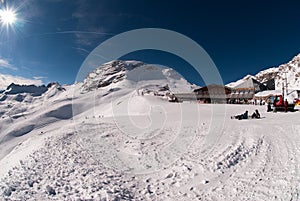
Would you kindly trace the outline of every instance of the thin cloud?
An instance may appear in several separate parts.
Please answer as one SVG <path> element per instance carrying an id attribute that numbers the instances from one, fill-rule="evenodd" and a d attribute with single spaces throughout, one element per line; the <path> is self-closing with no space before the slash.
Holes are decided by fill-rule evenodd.
<path id="1" fill-rule="evenodd" d="M 108 32 L 110 31 L 102 25 L 106 24 L 105 25 L 110 22 L 107 22 L 107 11 L 105 11 L 105 8 L 97 6 L 95 8 L 93 4 L 88 4 L 87 1 L 81 1 L 77 0 L 76 3 L 77 7 L 75 11 L 73 12 L 72 17 L 77 20 L 77 23 L 76 30 L 74 33 L 76 37 L 76 42 L 79 47 L 93 47 L 102 41 L 108 36 L 112 36 L 116 35 L 116 34 Z"/>
<path id="2" fill-rule="evenodd" d="M 0 68 L 4 68 L 12 70 L 17 70 L 17 68 L 12 65 L 7 59 L 0 58 Z"/>
<path id="3" fill-rule="evenodd" d="M 38 80 L 47 79 L 49 77 L 40 76 L 36 76 L 32 78 L 36 79 L 34 80 Z"/>
<path id="4" fill-rule="evenodd" d="M 105 36 L 113 36 L 116 34 L 105 32 L 104 28 L 95 28 L 89 27 L 85 29 L 89 30 L 87 31 L 74 31 L 76 38 L 76 43 L 81 46 L 89 47 L 94 46 L 96 42 L 101 40 Z"/>
<path id="5" fill-rule="evenodd" d="M 25 78 L 20 76 L 16 76 L 5 74 L 0 74 L 0 89 L 2 90 L 7 88 L 11 83 L 20 84 L 24 84 L 28 85 L 32 84 L 37 85 L 42 85 L 43 83 L 44 82 L 40 79 L 33 79 Z"/>

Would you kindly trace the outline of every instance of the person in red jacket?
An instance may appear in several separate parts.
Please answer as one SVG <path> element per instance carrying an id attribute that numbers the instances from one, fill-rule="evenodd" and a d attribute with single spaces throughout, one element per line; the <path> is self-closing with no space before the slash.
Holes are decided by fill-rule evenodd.
<path id="1" fill-rule="evenodd" d="M 288 104 L 287 98 L 286 100 L 285 98 L 284 105 L 284 111 L 287 112 Z"/>

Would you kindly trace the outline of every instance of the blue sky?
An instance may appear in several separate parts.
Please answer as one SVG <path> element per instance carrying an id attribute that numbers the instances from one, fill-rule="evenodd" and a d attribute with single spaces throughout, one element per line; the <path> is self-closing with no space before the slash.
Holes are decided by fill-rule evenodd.
<path id="1" fill-rule="evenodd" d="M 63 84 L 71 84 L 75 81 L 77 72 L 87 55 L 102 42 L 117 34 L 134 29 L 154 27 L 173 30 L 189 37 L 202 46 L 212 58 L 220 72 L 225 83 L 236 80 L 247 74 L 252 74 L 269 67 L 277 66 L 290 60 L 294 56 L 300 52 L 300 25 L 299 16 L 300 2 L 294 1 L 224 1 L 220 0 L 204 1 L 200 0 L 170 1 L 147 0 L 143 1 L 132 0 L 0 0 L 0 9 L 7 7 L 14 8 L 17 12 L 17 22 L 11 27 L 1 27 L 0 34 L 0 82 L 4 80 L 9 81 L 14 78 L 28 80 L 38 84 L 42 82 L 46 84 L 55 80 Z M 140 60 L 149 63 L 155 63 L 172 67 L 186 77 L 189 81 L 200 85 L 203 84 L 200 77 L 195 74 L 191 66 L 183 60 L 173 55 L 158 51 L 149 50 L 137 52 L 126 55 L 121 59 Z"/>

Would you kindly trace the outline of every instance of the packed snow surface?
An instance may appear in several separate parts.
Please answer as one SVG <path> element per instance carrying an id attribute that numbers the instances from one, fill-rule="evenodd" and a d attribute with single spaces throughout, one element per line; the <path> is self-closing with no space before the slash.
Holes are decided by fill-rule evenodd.
<path id="1" fill-rule="evenodd" d="M 300 122 L 300 112 L 276 113 L 266 113 L 266 106 L 240 105 L 218 105 L 198 104 L 194 102 L 169 103 L 164 95 L 173 90 L 189 90 L 192 86 L 170 69 L 159 69 L 153 66 L 119 69 L 107 76 L 124 74 L 101 86 L 91 77 L 100 77 L 101 83 L 106 78 L 101 76 L 101 70 L 89 76 L 85 82 L 70 86 L 65 86 L 63 91 L 56 85 L 51 86 L 48 91 L 38 97 L 22 93 L 25 98 L 22 102 L 15 99 L 16 94 L 7 95 L 7 99 L 0 102 L 0 195 L 2 200 L 185 200 L 300 200 L 300 142 L 299 138 Z M 248 110 L 250 114 L 256 109 L 260 111 L 262 119 L 235 120 L 230 117 Z"/>

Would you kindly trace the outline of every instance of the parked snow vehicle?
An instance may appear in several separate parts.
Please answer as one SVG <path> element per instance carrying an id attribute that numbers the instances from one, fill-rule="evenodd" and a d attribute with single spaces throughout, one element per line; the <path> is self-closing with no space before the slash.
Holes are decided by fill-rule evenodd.
<path id="1" fill-rule="evenodd" d="M 298 99 L 295 99 L 295 106 L 299 106 L 300 104 L 300 99 L 296 98 Z"/>
<path id="2" fill-rule="evenodd" d="M 285 111 L 285 100 L 283 96 L 284 95 L 276 95 L 274 98 L 273 108 L 274 106 L 276 110 L 277 111 Z M 294 111 L 295 103 L 294 99 L 293 101 L 289 100 L 291 101 L 288 101 L 287 107 L 287 111 Z"/>

